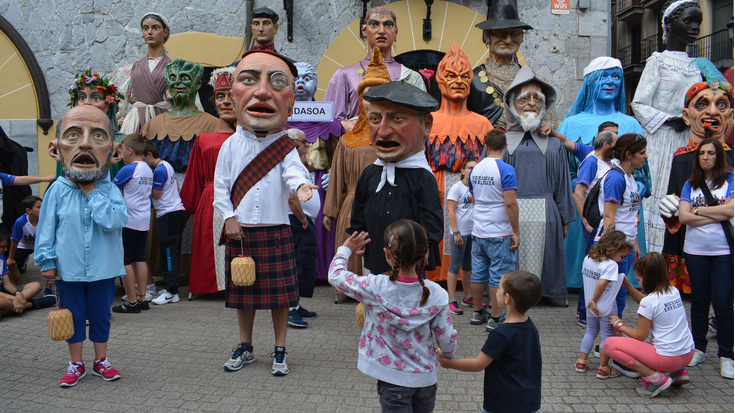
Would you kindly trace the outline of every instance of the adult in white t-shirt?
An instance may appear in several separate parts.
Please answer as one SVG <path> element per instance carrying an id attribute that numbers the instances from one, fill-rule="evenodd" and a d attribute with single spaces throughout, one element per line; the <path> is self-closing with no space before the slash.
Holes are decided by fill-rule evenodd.
<path id="1" fill-rule="evenodd" d="M 692 177 L 683 186 L 679 206 L 679 218 L 682 224 L 687 225 L 683 249 L 683 255 L 689 274 L 691 289 L 691 314 L 692 332 L 696 350 L 692 365 L 703 361 L 707 346 L 709 308 L 711 303 L 716 316 L 718 352 L 720 359 L 720 374 L 727 379 L 733 379 L 733 292 L 734 288 L 733 269 L 733 253 L 726 237 L 723 225 L 730 221 L 729 229 L 732 229 L 733 215 L 733 173 L 727 166 L 726 156 L 721 143 L 714 139 L 705 139 L 700 144 L 694 161 Z M 710 206 L 702 189 L 705 181 L 714 205 Z"/>
<path id="2" fill-rule="evenodd" d="M 648 156 L 646 152 L 647 141 L 641 135 L 633 134 L 626 134 L 619 137 L 614 146 L 609 147 L 602 153 L 602 161 L 610 163 L 614 166 L 600 181 L 601 185 L 598 200 L 598 205 L 603 216 L 595 238 L 595 243 L 607 232 L 615 229 L 625 232 L 629 242 L 634 243 L 634 250 L 618 266 L 618 273 L 628 274 L 632 262 L 640 256 L 640 250 L 638 246 L 637 233 L 639 219 L 638 215 L 642 199 L 638 191 L 638 186 L 632 173 L 635 169 L 643 166 Z M 621 289 L 617 296 L 618 317 L 622 316 L 627 294 L 625 290 Z"/>
<path id="3" fill-rule="evenodd" d="M 452 186 L 447 195 L 447 215 L 450 225 L 450 230 L 453 235 L 453 242 L 451 246 L 450 264 L 447 275 L 447 289 L 449 296 L 449 306 L 451 314 L 462 315 L 463 311 L 456 299 L 456 291 L 457 275 L 461 274 L 464 292 L 463 303 L 467 306 L 474 306 L 470 285 L 470 275 L 472 271 L 472 241 L 471 234 L 473 226 L 473 210 L 474 204 L 469 186 L 469 177 L 472 170 L 478 163 L 471 160 L 464 163 L 461 172 L 460 180 Z"/>
<path id="4" fill-rule="evenodd" d="M 606 342 L 605 348 L 607 353 L 618 364 L 624 365 L 641 374 L 643 385 L 635 390 L 641 395 L 654 397 L 672 385 L 682 385 L 690 382 L 686 368 L 694 356 L 694 343 L 688 325 L 685 308 L 678 290 L 669 284 L 666 259 L 659 253 L 651 252 L 636 263 L 634 269 L 636 278 L 644 290 L 650 292 L 647 296 L 637 290 L 625 278 L 623 286 L 635 301 L 639 303 L 637 327 L 628 326 L 614 314 L 610 318 L 610 325 L 628 337 L 611 337 Z M 651 339 L 650 343 L 646 342 L 650 334 Z"/>

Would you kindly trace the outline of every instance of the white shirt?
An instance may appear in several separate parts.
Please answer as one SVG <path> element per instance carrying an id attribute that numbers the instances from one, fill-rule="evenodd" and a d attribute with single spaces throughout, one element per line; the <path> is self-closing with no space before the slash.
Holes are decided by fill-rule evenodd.
<path id="1" fill-rule="evenodd" d="M 683 251 L 693 255 L 706 255 L 710 256 L 723 255 L 730 255 L 730 249 L 721 222 L 708 224 L 699 226 L 688 225 L 686 230 L 684 246 Z M 681 201 L 689 203 L 692 208 L 707 206 L 706 199 L 701 188 L 692 189 L 690 182 L 686 181 L 682 190 L 681 197 Z M 730 173 L 726 183 L 717 189 L 712 189 L 712 182 L 707 182 L 711 194 L 721 205 L 725 203 L 733 197 L 733 174 Z"/>
<path id="2" fill-rule="evenodd" d="M 455 213 L 456 222 L 458 228 L 452 228 L 452 232 L 459 231 L 461 236 L 466 236 L 471 234 L 473 226 L 473 209 L 474 205 L 472 201 L 472 197 L 468 186 L 464 185 L 461 181 L 456 182 L 448 192 L 447 199 L 457 202 Z"/>
<path id="3" fill-rule="evenodd" d="M 311 199 L 305 202 L 301 202 L 302 210 L 306 216 L 312 220 L 315 220 L 319 212 L 321 207 L 320 196 L 318 191 L 313 191 L 312 193 L 313 195 Z M 308 170 L 302 163 L 304 177 L 308 179 L 310 183 L 314 183 L 313 173 Z M 294 213 L 290 212 L 291 216 Z"/>
<path id="4" fill-rule="evenodd" d="M 156 211 L 156 219 L 168 213 L 180 210 L 185 210 L 179 194 L 178 183 L 176 179 L 174 169 L 168 162 L 161 160 L 154 172 L 153 177 L 153 189 L 162 190 L 161 196 L 157 199 L 152 199 L 153 204 Z"/>
<path id="5" fill-rule="evenodd" d="M 148 231 L 150 226 L 151 207 L 150 198 L 153 180 L 153 173 L 148 164 L 142 161 L 136 161 L 129 165 L 124 166 L 118 173 L 113 181 L 114 184 L 123 190 L 123 195 L 128 214 L 126 228 L 141 231 Z"/>
<path id="6" fill-rule="evenodd" d="M 687 323 L 686 312 L 679 291 L 673 287 L 669 287 L 669 291 L 663 294 L 652 293 L 642 299 L 639 306 L 638 314 L 652 321 L 651 326 L 651 342 L 659 355 L 672 357 L 689 353 L 694 347 L 692 335 Z"/>
<path id="7" fill-rule="evenodd" d="M 235 212 L 230 196 L 232 186 L 241 172 L 255 156 L 287 132 L 283 131 L 260 138 L 238 126 L 236 133 L 226 140 L 219 152 L 214 179 L 214 200 L 213 205 L 225 220 L 234 216 L 242 226 L 263 226 L 290 225 L 288 200 L 290 192 L 295 194 L 300 185 L 309 183 L 302 173 L 303 165 L 295 148 L 265 176 L 249 190 Z"/>
<path id="8" fill-rule="evenodd" d="M 604 202 L 616 202 L 618 206 L 615 216 L 615 229 L 619 230 L 625 233 L 628 241 L 632 243 L 636 241 L 638 222 L 638 212 L 640 208 L 641 200 L 636 181 L 632 174 L 625 174 L 624 179 L 617 170 L 612 170 L 601 179 L 601 185 L 598 200 L 598 206 L 604 215 Z M 595 241 L 599 241 L 603 233 L 604 219 L 600 221 Z M 620 203 L 621 198 L 624 201 Z"/>
<path id="9" fill-rule="evenodd" d="M 472 235 L 480 237 L 500 237 L 514 234 L 507 215 L 504 196 L 504 192 L 510 190 L 517 190 L 516 183 L 516 176 L 514 168 L 500 159 L 492 158 L 486 158 L 475 166 L 470 175 L 470 192 L 474 194 L 475 202 L 473 214 L 473 224 Z"/>
<path id="10" fill-rule="evenodd" d="M 608 280 L 609 282 L 596 304 L 600 312 L 599 316 L 589 311 L 588 316 L 596 317 L 606 317 L 612 314 L 613 306 L 616 301 L 616 297 L 624 280 L 625 275 L 618 272 L 618 265 L 614 260 L 606 259 L 601 262 L 596 262 L 588 257 L 584 258 L 582 272 L 584 288 L 584 293 L 587 301 L 584 306 L 593 298 L 598 283 L 600 279 Z"/>

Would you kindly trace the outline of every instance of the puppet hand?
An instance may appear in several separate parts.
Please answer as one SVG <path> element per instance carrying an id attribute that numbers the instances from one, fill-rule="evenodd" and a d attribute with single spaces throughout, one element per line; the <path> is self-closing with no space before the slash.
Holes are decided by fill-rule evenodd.
<path id="1" fill-rule="evenodd" d="M 665 196 L 659 203 L 659 211 L 661 216 L 665 218 L 670 218 L 673 216 L 679 216 L 679 197 L 673 194 Z"/>
<path id="2" fill-rule="evenodd" d="M 329 232 L 333 232 L 332 231 L 333 218 L 325 215 L 323 218 L 323 225 L 325 229 Z"/>
<path id="3" fill-rule="evenodd" d="M 646 196 L 647 192 L 647 190 L 645 184 L 639 181 L 636 181 L 637 186 L 640 197 L 643 198 Z"/>
<path id="4" fill-rule="evenodd" d="M 330 178 L 331 174 L 329 173 L 322 176 L 321 186 L 324 191 L 326 191 L 328 188 Z"/>

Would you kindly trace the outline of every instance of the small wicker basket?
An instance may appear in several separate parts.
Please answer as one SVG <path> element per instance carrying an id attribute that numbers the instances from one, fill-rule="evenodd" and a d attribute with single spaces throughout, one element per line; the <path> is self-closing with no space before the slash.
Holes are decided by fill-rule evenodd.
<path id="1" fill-rule="evenodd" d="M 61 341 L 70 339 L 74 334 L 74 326 L 73 317 L 71 311 L 63 308 L 58 307 L 48 313 L 47 320 L 49 336 L 52 341 Z M 54 283 L 54 291 L 57 296 L 57 300 L 59 297 Z M 59 305 L 60 305 L 60 300 L 58 300 Z"/>

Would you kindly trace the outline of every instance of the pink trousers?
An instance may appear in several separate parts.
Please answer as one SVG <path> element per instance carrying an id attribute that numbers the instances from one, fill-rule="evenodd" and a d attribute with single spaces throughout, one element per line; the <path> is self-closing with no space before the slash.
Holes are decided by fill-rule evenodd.
<path id="1" fill-rule="evenodd" d="M 605 342 L 605 350 L 608 356 L 625 366 L 630 367 L 637 361 L 654 370 L 667 373 L 677 371 L 686 368 L 693 358 L 694 350 L 679 356 L 664 356 L 656 353 L 654 346 L 650 343 L 641 341 L 628 337 L 610 337 Z"/>

